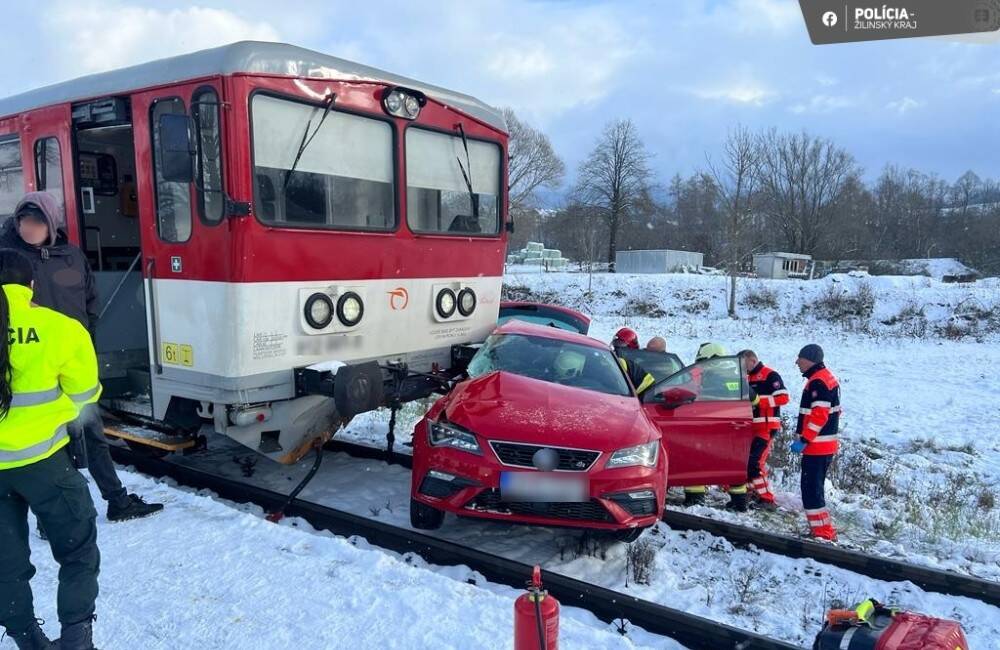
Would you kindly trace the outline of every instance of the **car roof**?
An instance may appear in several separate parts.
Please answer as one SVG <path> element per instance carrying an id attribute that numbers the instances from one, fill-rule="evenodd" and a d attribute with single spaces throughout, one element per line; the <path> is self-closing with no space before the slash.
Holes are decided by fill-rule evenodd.
<path id="1" fill-rule="evenodd" d="M 350 81 L 369 81 L 402 86 L 418 90 L 444 104 L 455 108 L 505 133 L 507 129 L 502 113 L 484 102 L 471 96 L 361 64 L 284 43 L 242 41 L 214 48 L 138 64 L 133 66 L 86 76 L 39 88 L 0 100 L 0 118 L 45 106 L 121 94 L 145 88 L 210 76 L 246 73 Z"/>
<path id="2" fill-rule="evenodd" d="M 609 345 L 590 337 L 555 327 L 538 325 L 518 320 L 512 319 L 499 326 L 494 330 L 494 334 L 515 334 L 563 341 L 603 350 L 610 351 Z"/>

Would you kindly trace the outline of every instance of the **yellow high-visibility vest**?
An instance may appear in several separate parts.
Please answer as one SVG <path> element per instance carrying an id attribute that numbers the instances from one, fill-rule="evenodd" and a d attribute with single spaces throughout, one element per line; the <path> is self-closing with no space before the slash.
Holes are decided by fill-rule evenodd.
<path id="1" fill-rule="evenodd" d="M 19 285 L 10 284 L 1 286 L 9 303 L 10 319 L 8 335 L 11 365 L 11 386 L 13 398 L 7 417 L 0 421 L 0 471 L 31 464 L 50 457 L 69 442 L 66 424 L 75 419 L 84 405 L 96 402 L 101 394 L 96 356 L 89 333 L 78 321 L 50 309 L 32 305 L 32 289 Z"/>

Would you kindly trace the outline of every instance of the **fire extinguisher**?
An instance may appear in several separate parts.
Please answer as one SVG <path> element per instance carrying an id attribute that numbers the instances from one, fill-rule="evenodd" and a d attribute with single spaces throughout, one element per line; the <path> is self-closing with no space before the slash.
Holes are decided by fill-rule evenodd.
<path id="1" fill-rule="evenodd" d="M 558 650 L 559 602 L 542 587 L 540 566 L 534 566 L 532 578 L 525 593 L 518 597 L 514 605 L 514 650 Z"/>

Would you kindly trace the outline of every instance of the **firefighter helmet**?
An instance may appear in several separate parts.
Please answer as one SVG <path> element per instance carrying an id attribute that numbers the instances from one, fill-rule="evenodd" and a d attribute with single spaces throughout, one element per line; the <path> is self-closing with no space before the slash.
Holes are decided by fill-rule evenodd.
<path id="1" fill-rule="evenodd" d="M 622 348 L 639 349 L 639 341 L 637 333 L 629 327 L 623 327 L 616 333 L 611 343 L 613 348 Z"/>

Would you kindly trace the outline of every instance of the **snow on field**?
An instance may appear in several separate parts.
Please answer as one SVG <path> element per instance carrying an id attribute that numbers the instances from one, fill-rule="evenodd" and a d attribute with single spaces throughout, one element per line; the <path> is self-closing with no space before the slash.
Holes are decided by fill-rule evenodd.
<path id="1" fill-rule="evenodd" d="M 517 590 L 489 583 L 464 567 L 427 567 L 419 558 L 398 556 L 367 545 L 363 540 L 349 540 L 314 530 L 302 520 L 286 519 L 279 526 L 265 521 L 259 507 L 237 505 L 123 470 L 121 475 L 128 488 L 167 505 L 163 512 L 151 518 L 113 525 L 99 515 L 99 545 L 103 556 L 94 643 L 104 650 L 160 649 L 311 648 L 508 648 L 512 646 L 512 609 Z M 563 608 L 560 635 L 565 648 L 678 648 L 673 641 L 634 629 L 627 639 L 584 610 Z M 37 612 L 50 636 L 58 636 L 55 596 L 58 569 L 45 542 L 32 535 L 32 559 L 39 571 L 32 581 Z M 10 639 L 0 641 L 0 648 L 14 648 Z M 92 487 L 93 499 L 102 507 L 98 491 Z"/>

